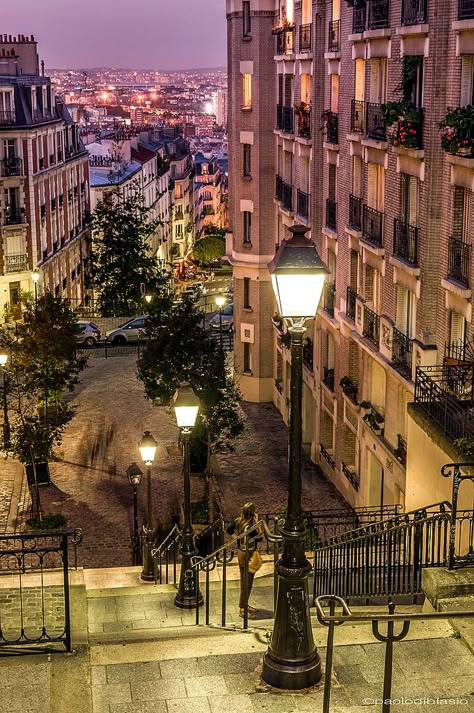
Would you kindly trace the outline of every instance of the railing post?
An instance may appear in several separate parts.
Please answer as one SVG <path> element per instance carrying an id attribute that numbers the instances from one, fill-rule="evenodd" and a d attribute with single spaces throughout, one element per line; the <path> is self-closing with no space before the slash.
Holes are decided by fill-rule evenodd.
<path id="1" fill-rule="evenodd" d="M 410 625 L 410 621 L 404 620 L 400 634 L 394 635 L 394 621 L 390 619 L 387 623 L 387 635 L 383 636 L 379 631 L 379 621 L 372 621 L 372 631 L 375 638 L 380 641 L 386 643 L 386 648 L 384 668 L 383 695 L 382 713 L 390 713 L 391 705 L 392 674 L 393 672 L 393 642 L 403 640 L 408 633 Z M 390 602 L 388 606 L 390 615 L 394 614 L 395 606 L 394 602 Z"/>
<path id="2" fill-rule="evenodd" d="M 68 560 L 68 534 L 62 534 L 62 541 L 61 545 L 63 554 L 63 574 L 64 596 L 65 635 L 65 645 L 67 653 L 72 651 L 71 625 L 70 614 L 69 587 L 69 573 L 68 569 L 69 565 Z"/>

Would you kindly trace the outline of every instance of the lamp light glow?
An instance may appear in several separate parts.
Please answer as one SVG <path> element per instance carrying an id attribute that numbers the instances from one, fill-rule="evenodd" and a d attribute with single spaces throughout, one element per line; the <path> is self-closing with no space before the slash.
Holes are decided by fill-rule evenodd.
<path id="1" fill-rule="evenodd" d="M 151 464 L 154 460 L 157 447 L 157 442 L 149 431 L 145 431 L 141 440 L 139 444 L 139 448 L 142 460 L 147 464 Z"/>
<path id="2" fill-rule="evenodd" d="M 32 272 L 31 277 L 32 281 L 36 284 L 39 280 L 40 276 L 38 271 L 36 270 Z"/>
<path id="3" fill-rule="evenodd" d="M 144 298 L 147 303 L 150 304 L 152 300 L 152 295 L 149 294 L 145 294 Z"/>
<path id="4" fill-rule="evenodd" d="M 225 296 L 222 295 L 218 295 L 215 299 L 215 301 L 216 305 L 220 308 L 224 306 L 226 301 L 226 300 Z"/>
<path id="5" fill-rule="evenodd" d="M 8 354 L 4 353 L 6 352 L 1 352 L 0 355 L 0 366 L 5 366 L 8 360 Z"/>
<path id="6" fill-rule="evenodd" d="M 184 385 L 175 392 L 173 399 L 173 405 L 175 412 L 177 424 L 180 429 L 190 429 L 194 427 L 197 417 L 199 409 L 199 400 L 190 385 Z"/>
<path id="7" fill-rule="evenodd" d="M 133 462 L 127 469 L 126 473 L 130 484 L 132 487 L 136 487 L 140 485 L 142 478 L 143 473 L 138 466 L 136 462 Z"/>

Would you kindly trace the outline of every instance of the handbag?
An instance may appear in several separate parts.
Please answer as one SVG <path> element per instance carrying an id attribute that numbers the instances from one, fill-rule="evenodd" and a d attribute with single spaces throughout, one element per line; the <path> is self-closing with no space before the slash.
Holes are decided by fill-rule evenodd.
<path id="1" fill-rule="evenodd" d="M 250 573 L 255 574 L 261 567 L 263 563 L 262 557 L 257 549 L 253 551 L 253 552 L 248 565 L 248 569 Z"/>

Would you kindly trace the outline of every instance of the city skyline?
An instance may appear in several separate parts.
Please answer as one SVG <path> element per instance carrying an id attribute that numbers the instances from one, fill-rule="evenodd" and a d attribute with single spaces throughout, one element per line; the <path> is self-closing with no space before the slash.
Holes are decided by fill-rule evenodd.
<path id="1" fill-rule="evenodd" d="M 171 6 L 158 7 L 154 0 L 136 0 L 132 17 L 130 7 L 124 0 L 105 0 L 99 5 L 91 0 L 82 0 L 80 14 L 75 15 L 72 22 L 69 10 L 56 0 L 44 0 L 40 5 L 33 0 L 21 0 L 15 5 L 2 9 L 2 31 L 8 34 L 33 34 L 39 43 L 41 57 L 46 67 L 90 69 L 100 67 L 116 67 L 170 71 L 224 67 L 226 63 L 225 9 L 221 0 L 207 0 L 203 5 L 191 0 L 175 0 Z"/>

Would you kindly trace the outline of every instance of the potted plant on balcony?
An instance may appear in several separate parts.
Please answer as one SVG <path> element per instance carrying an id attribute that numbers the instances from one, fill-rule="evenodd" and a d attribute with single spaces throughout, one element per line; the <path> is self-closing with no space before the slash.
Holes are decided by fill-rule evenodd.
<path id="1" fill-rule="evenodd" d="M 358 389 L 357 385 L 353 383 L 351 379 L 347 375 L 341 378 L 339 383 L 342 389 L 343 393 L 347 396 L 357 405 L 357 393 Z"/>
<path id="2" fill-rule="evenodd" d="M 394 454 L 397 459 L 402 465 L 406 465 L 406 451 L 402 450 L 402 449 L 398 447 L 394 450 Z"/>
<path id="3" fill-rule="evenodd" d="M 301 114 L 308 113 L 310 110 L 310 104 L 307 103 L 303 101 L 301 101 L 296 103 L 294 107 L 297 114 Z"/>
<path id="4" fill-rule="evenodd" d="M 449 108 L 445 117 L 438 125 L 442 149 L 446 152 L 454 155 L 469 156 L 474 153 L 474 104 L 456 108 L 455 109 Z"/>
<path id="5" fill-rule="evenodd" d="M 404 101 L 398 102 L 387 102 L 381 106 L 381 119 L 384 126 L 388 129 L 387 137 L 389 144 L 395 147 L 399 147 L 413 149 L 419 148 L 419 134 L 417 127 L 420 121 L 420 110 L 416 109 L 410 102 Z"/>
<path id="6" fill-rule="evenodd" d="M 366 413 L 363 417 L 363 419 L 377 435 L 383 435 L 383 431 L 384 417 L 380 414 L 371 410 Z"/>

